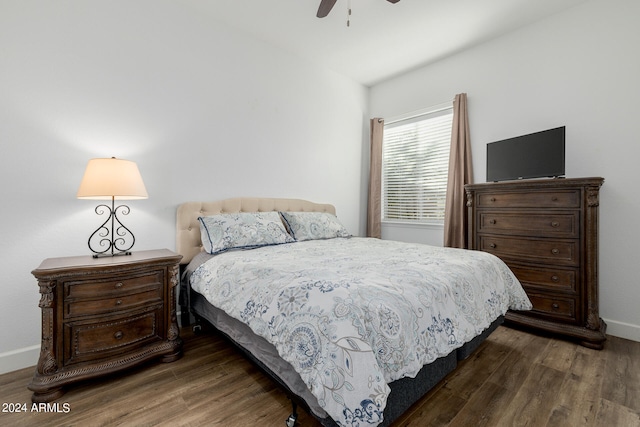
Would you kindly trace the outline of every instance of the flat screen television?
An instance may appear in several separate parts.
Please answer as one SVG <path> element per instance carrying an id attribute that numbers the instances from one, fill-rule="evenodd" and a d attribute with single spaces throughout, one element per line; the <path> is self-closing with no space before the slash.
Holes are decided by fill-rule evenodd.
<path id="1" fill-rule="evenodd" d="M 562 177 L 565 173 L 565 126 L 498 141 L 487 144 L 487 165 L 486 169 L 487 177 L 487 182 L 522 179 L 549 177 Z"/>

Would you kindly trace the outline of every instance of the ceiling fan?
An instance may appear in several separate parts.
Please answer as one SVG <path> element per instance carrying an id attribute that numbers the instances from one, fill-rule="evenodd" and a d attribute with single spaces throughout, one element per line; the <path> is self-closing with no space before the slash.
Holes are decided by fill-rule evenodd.
<path id="1" fill-rule="evenodd" d="M 321 0 L 316 16 L 319 18 L 322 18 L 327 16 L 335 4 L 337 0 Z M 389 2 L 394 4 L 400 1 L 401 0 L 386 0 Z"/>

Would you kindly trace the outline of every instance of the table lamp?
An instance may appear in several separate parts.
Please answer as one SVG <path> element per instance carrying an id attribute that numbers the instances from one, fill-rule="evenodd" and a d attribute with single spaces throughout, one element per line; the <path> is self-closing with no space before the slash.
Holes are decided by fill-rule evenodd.
<path id="1" fill-rule="evenodd" d="M 130 208 L 126 205 L 115 206 L 115 199 L 127 200 L 148 198 L 148 194 L 137 166 L 134 161 L 113 158 L 97 158 L 89 160 L 77 194 L 77 199 L 88 199 L 111 200 L 111 206 L 100 204 L 95 209 L 96 214 L 101 215 L 107 214 L 108 216 L 102 225 L 91 234 L 88 240 L 88 245 L 95 258 L 102 256 L 131 255 L 130 250 L 135 242 L 135 237 L 129 229 L 122 224 L 118 215 L 126 215 L 130 214 Z"/>

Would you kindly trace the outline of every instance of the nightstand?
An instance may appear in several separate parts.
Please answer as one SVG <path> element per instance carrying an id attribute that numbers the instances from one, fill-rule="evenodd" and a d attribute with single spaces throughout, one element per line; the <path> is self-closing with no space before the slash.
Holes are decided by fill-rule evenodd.
<path id="1" fill-rule="evenodd" d="M 40 356 L 33 379 L 28 387 L 33 393 L 32 402 L 50 402 L 64 395 L 64 387 L 75 382 L 115 372 L 157 358 L 164 362 L 171 362 L 181 357 L 182 347 L 176 315 L 175 287 L 178 283 L 179 263 L 182 257 L 168 250 L 135 251 L 132 255 L 97 258 L 87 256 L 46 259 L 32 274 L 37 278 L 41 296 L 39 304 L 42 312 L 42 339 Z"/>

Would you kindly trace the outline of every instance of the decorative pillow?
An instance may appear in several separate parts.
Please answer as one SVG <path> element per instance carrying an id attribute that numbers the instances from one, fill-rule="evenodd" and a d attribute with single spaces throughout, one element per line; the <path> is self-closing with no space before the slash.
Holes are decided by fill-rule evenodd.
<path id="1" fill-rule="evenodd" d="M 231 249 L 249 249 L 264 246 L 294 242 L 294 240 L 287 232 L 278 213 L 274 212 L 243 213 L 223 214 L 198 218 L 200 225 L 202 243 L 206 252 L 216 254 Z"/>
<path id="2" fill-rule="evenodd" d="M 287 228 L 296 241 L 327 239 L 342 237 L 352 237 L 334 214 L 329 213 L 319 212 L 280 212 Z"/>

